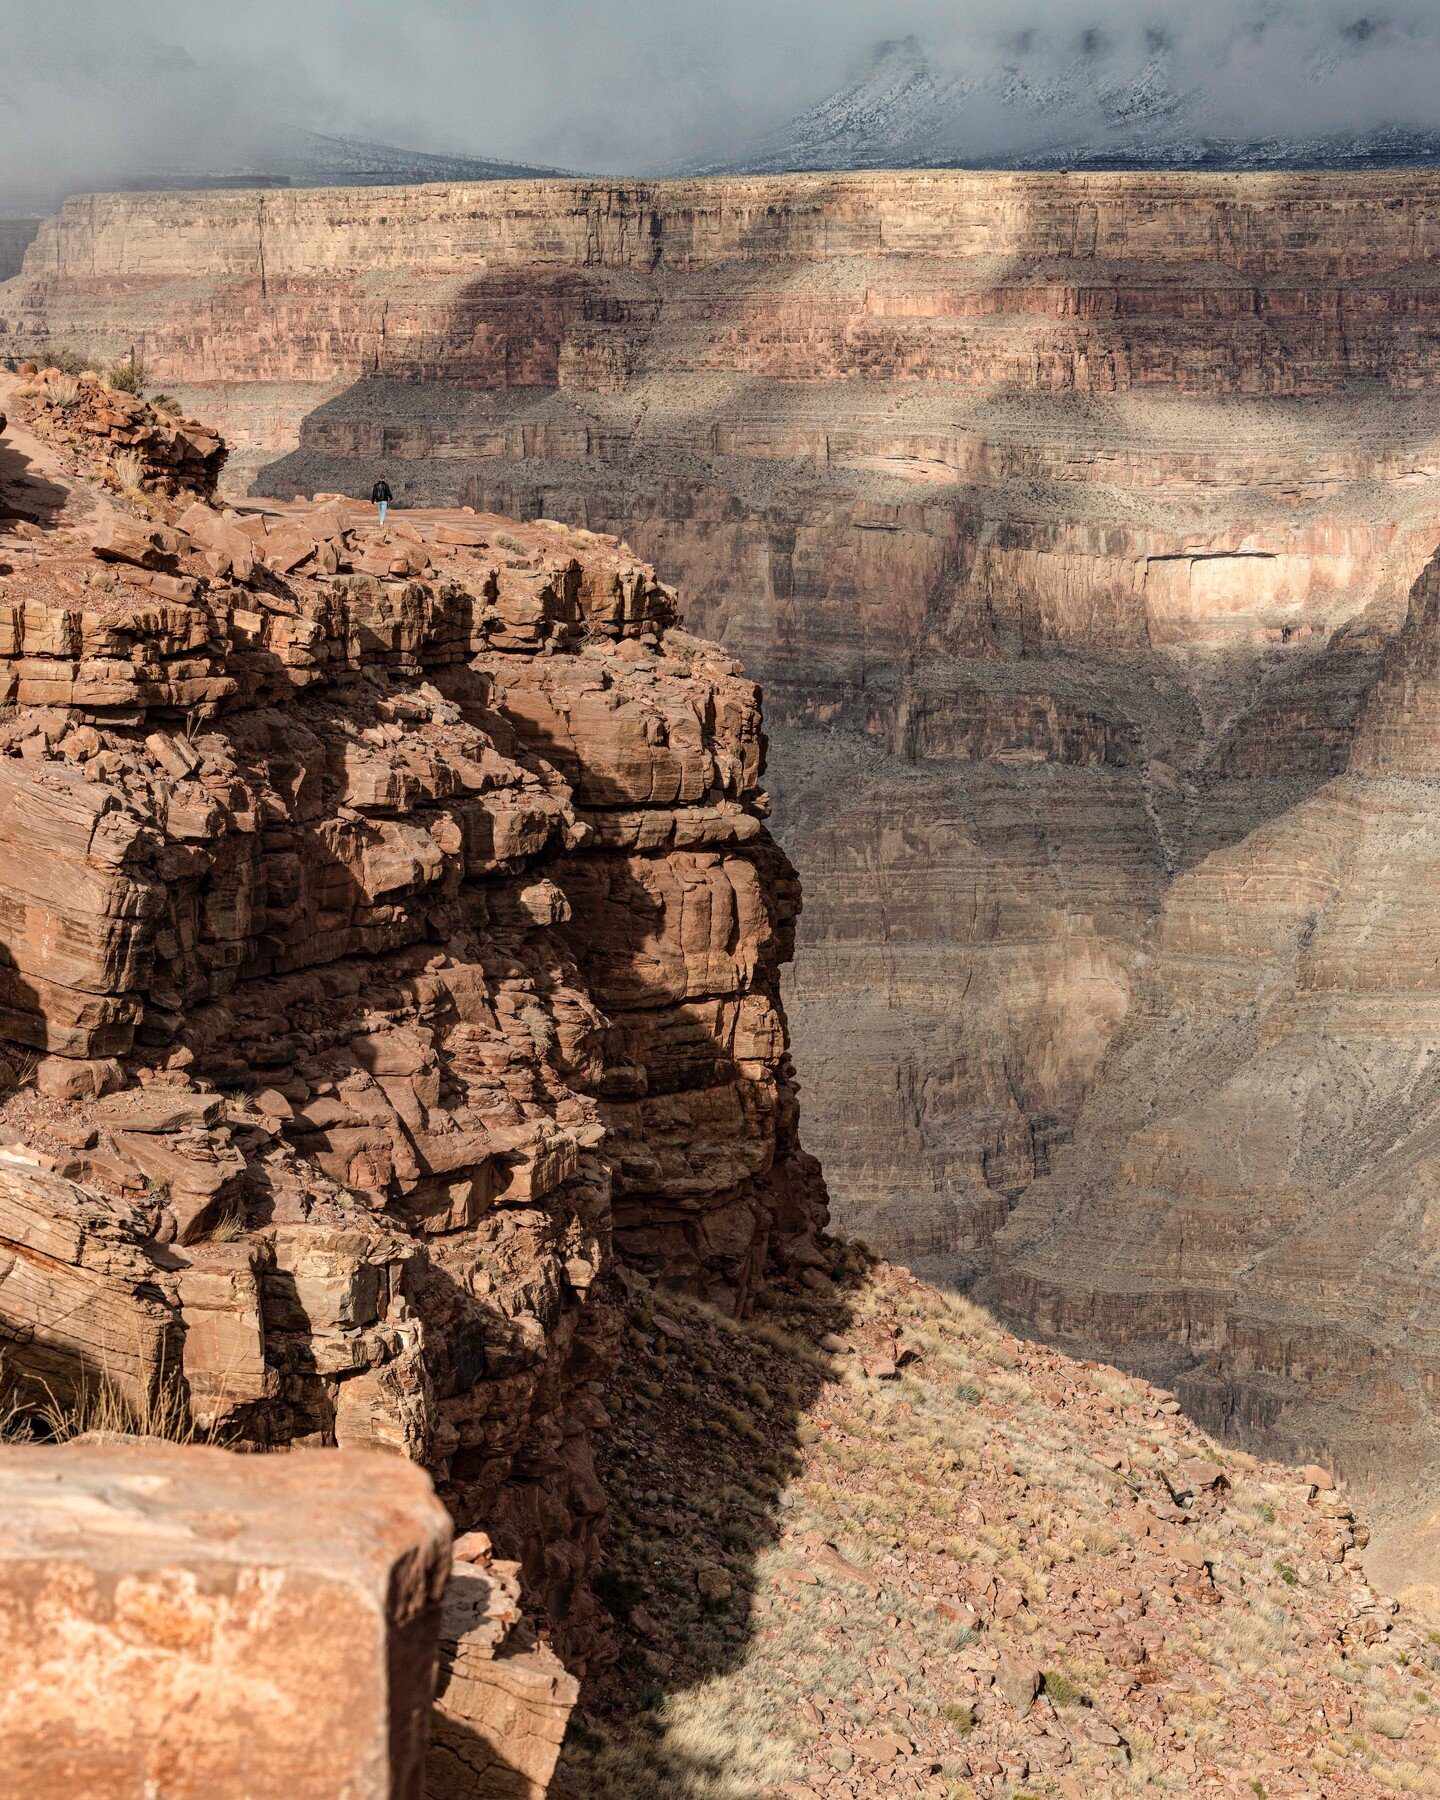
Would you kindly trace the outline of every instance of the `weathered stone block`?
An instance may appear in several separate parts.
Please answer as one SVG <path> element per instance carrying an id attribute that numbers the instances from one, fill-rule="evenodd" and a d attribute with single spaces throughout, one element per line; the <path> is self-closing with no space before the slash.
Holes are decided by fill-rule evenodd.
<path id="1" fill-rule="evenodd" d="M 488 1536 L 474 1531 L 457 1539 L 451 1579 L 445 1597 L 440 1638 L 440 1673 L 427 1766 L 427 1800 L 543 1800 L 556 1766 L 569 1715 L 578 1696 L 578 1685 L 547 1646 L 537 1642 L 521 1618 L 517 1564 L 493 1558 Z"/>
<path id="2" fill-rule="evenodd" d="M 396 1458 L 321 1451 L 263 1460 L 209 1448 L 113 1442 L 5 1450 L 0 1458 L 0 1639 L 7 1676 L 0 1697 L 5 1793 L 44 1797 L 164 1795 L 174 1800 L 420 1800 L 441 1598 L 449 1567 L 450 1522 L 422 1472 Z"/>
<path id="3" fill-rule="evenodd" d="M 180 1350 L 180 1310 L 167 1251 L 149 1240 L 137 1209 L 85 1190 L 13 1153 L 0 1152 L 0 1331 L 4 1340 L 3 1374 L 7 1385 L 24 1403 L 64 1405 L 79 1392 L 107 1389 L 140 1415 L 175 1376 Z"/>

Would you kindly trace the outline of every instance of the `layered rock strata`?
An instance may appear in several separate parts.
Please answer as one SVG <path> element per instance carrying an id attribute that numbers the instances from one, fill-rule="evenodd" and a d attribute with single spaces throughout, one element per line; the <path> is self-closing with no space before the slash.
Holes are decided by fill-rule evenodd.
<path id="1" fill-rule="evenodd" d="M 426 1743 L 452 1527 L 422 1473 L 394 1458 L 328 1452 L 261 1462 L 205 1447 L 112 1441 L 0 1450 L 5 1529 L 0 1545 L 0 1632 L 6 1667 L 0 1713 L 6 1746 L 3 1791 L 40 1797 L 164 1794 L 178 1800 L 424 1800 Z"/>
<path id="2" fill-rule="evenodd" d="M 382 466 L 403 499 L 471 504 L 623 531 L 768 687 L 778 825 L 811 893 L 791 1000 L 816 1136 L 847 1224 L 953 1281 L 976 1277 L 1018 1196 L 1061 1164 L 1116 1027 L 1146 990 L 1147 939 L 1176 880 L 1280 818 L 1346 767 L 1353 728 L 1440 533 L 1433 399 L 1440 304 L 1433 178 L 1419 171 L 1364 175 L 996 175 L 937 172 L 672 183 L 556 183 L 347 195 L 118 196 L 71 203 L 35 240 L 22 279 L 0 291 L 4 342 L 18 354 L 42 338 L 142 350 L 164 385 L 222 407 L 248 438 L 233 472 L 276 494 L 367 488 Z M 1323 1329 L 1301 1360 L 1266 1333 L 1253 1353 L 1275 1390 L 1322 1392 L 1332 1372 Z M 1218 1359 L 1214 1406 L 1259 1421 L 1252 1382 Z M 1307 1328 L 1310 1296 L 1299 1279 L 1272 1304 Z M 1290 1190 L 1255 1182 L 1250 1204 L 1288 1218 Z M 1165 1331 L 1189 1329 L 1179 1300 Z"/>
<path id="3" fill-rule="evenodd" d="M 758 694 L 729 657 L 678 628 L 674 594 L 614 539 L 457 512 L 412 515 L 389 533 L 343 503 L 224 511 L 158 477 L 126 490 L 111 449 L 68 428 L 70 386 L 48 374 L 3 393 L 20 502 L 48 490 L 45 518 L 0 518 L 0 1028 L 8 1083 L 0 1107 L 0 1305 L 8 1380 L 67 1404 L 100 1385 L 142 1420 L 178 1390 L 192 1417 L 230 1440 L 391 1448 L 429 1467 L 461 1527 L 482 1526 L 523 1571 L 527 1602 L 579 1666 L 598 1644 L 588 1581 L 605 1509 L 590 1451 L 614 1335 L 603 1295 L 614 1244 L 654 1274 L 735 1312 L 824 1216 L 814 1164 L 800 1152 L 777 969 L 788 952 L 799 890 L 765 830 Z"/>
<path id="4" fill-rule="evenodd" d="M 1439 1167 L 1434 1125 L 1437 1040 L 1436 869 L 1440 861 L 1436 719 L 1440 689 L 1440 557 L 1415 584 L 1404 629 L 1387 645 L 1382 673 L 1358 714 L 1344 772 L 1237 844 L 1215 852 L 1175 880 L 1162 905 L 1138 992 L 1077 1126 L 1075 1155 L 1028 1190 L 1000 1242 L 996 1292 L 1008 1309 L 1067 1339 L 1108 1343 L 1174 1381 L 1193 1412 L 1219 1429 L 1237 1423 L 1297 1456 L 1328 1443 L 1339 1463 L 1375 1486 L 1406 1487 L 1431 1510 L 1430 1469 L 1440 1451 L 1440 1296 L 1434 1226 Z"/>

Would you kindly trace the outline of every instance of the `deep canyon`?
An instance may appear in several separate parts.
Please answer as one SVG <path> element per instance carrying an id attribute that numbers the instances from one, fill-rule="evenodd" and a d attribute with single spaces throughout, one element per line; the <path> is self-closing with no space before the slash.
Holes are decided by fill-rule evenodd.
<path id="1" fill-rule="evenodd" d="M 788 999 L 807 1124 L 841 1226 L 940 1281 L 971 1287 L 1008 1318 L 1165 1379 L 1202 1422 L 1298 1458 L 1319 1454 L 1398 1505 L 1440 1450 L 1440 1273 L 1437 1256 L 1436 661 L 1440 503 L 1440 218 L 1432 175 L 990 175 L 935 173 L 645 183 L 549 182 L 386 190 L 97 196 L 65 204 L 0 291 L 0 355 L 65 345 L 142 358 L 153 379 L 232 440 L 231 489 L 270 497 L 365 492 L 384 471 L 403 507 L 469 506 L 619 535 L 686 595 L 688 624 L 731 649 L 766 690 L 774 832 L 800 870 L 807 899 Z"/>

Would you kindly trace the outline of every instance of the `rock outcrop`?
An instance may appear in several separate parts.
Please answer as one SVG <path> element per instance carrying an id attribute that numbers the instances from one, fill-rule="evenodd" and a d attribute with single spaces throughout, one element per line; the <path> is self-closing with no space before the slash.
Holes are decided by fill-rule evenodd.
<path id="1" fill-rule="evenodd" d="M 342 501 L 221 511 L 165 468 L 117 490 L 115 442 L 70 429 L 73 381 L 50 374 L 4 388 L 17 508 L 45 487 L 44 518 L 0 518 L 0 1051 L 0 1299 L 5 1375 L 21 1403 L 75 1405 L 99 1385 L 140 1422 L 178 1393 L 195 1421 L 231 1441 L 391 1449 L 429 1467 L 461 1528 L 482 1527 L 521 1571 L 528 1611 L 577 1669 L 604 1647 L 589 1583 L 605 1509 L 591 1453 L 615 1331 L 605 1293 L 615 1244 L 639 1267 L 737 1313 L 824 1219 L 816 1166 L 800 1150 L 777 971 L 789 951 L 799 889 L 765 830 L 758 694 L 729 656 L 678 628 L 674 594 L 614 539 L 460 512 L 411 514 L 388 531 Z"/>
<path id="2" fill-rule="evenodd" d="M 45 1799 L 153 1794 L 192 1800 L 424 1800 L 425 1750 L 452 1527 L 421 1472 L 395 1458 L 328 1451 L 266 1461 L 203 1447 L 117 1440 L 0 1450 L 0 1634 L 6 1669 L 0 1707 L 6 1750 L 0 1789 Z"/>
<path id="3" fill-rule="evenodd" d="M 140 395 L 117 389 L 98 379 L 84 380 L 58 372 L 38 390 L 47 439 L 57 445 L 100 453 L 99 466 L 113 483 L 131 491 L 163 491 L 172 498 L 186 492 L 208 498 L 215 492 L 227 451 L 218 433 L 191 419 L 178 419 L 146 402 Z M 111 552 L 112 561 L 135 561 L 123 553 L 123 540 Z M 30 376 L 37 372 L 34 364 L 21 365 Z M 162 567 L 153 555 L 140 561 Z M 112 529 L 123 521 L 111 514 Z"/>
<path id="4" fill-rule="evenodd" d="M 1210 975 L 1170 952 L 1184 907 L 1195 939 L 1219 942 L 1258 889 L 1238 869 L 1349 764 L 1357 726 L 1440 534 L 1432 395 L 1439 370 L 1440 260 L 1431 178 L 1422 172 L 1245 176 L 935 172 L 655 183 L 574 182 L 345 195 L 116 196 L 72 203 L 35 239 L 22 278 L 0 290 L 0 337 L 18 355 L 42 339 L 140 351 L 163 385 L 229 419 L 245 441 L 233 471 L 270 493 L 365 491 L 382 465 L 401 497 L 560 518 L 623 535 L 686 593 L 696 623 L 741 654 L 769 693 L 777 827 L 811 895 L 790 1000 L 814 1133 L 846 1225 L 951 1282 L 981 1277 L 1014 1206 L 1035 1182 L 1064 1181 L 1077 1120 L 1138 1095 L 1111 1040 Z M 1243 1200 L 1266 1243 L 1312 1235 L 1242 1333 L 1209 1324 L 1247 1268 L 1253 1234 L 1211 1239 L 1200 1275 L 1147 1280 L 1144 1325 L 1106 1308 L 1115 1273 L 1091 1229 L 1055 1242 L 1072 1300 L 1045 1297 L 1028 1222 L 1002 1260 L 1005 1303 L 1122 1343 L 1207 1387 L 1206 1412 L 1383 1475 L 1386 1444 L 1434 1445 L 1428 1226 L 1408 1200 L 1386 1224 L 1416 1326 L 1402 1342 L 1370 1276 L 1341 1307 L 1326 1296 L 1354 1248 L 1351 1215 L 1320 1205 L 1321 1183 L 1257 1164 Z M 1377 1102 L 1394 1146 L 1424 1123 L 1420 1091 L 1391 1069 Z M 1362 983 L 1374 1030 L 1424 1053 L 1414 1005 Z M 1350 1042 L 1343 977 L 1308 998 L 1317 1041 Z M 1385 1366 L 1368 1440 L 1358 1433 L 1357 1370 Z M 1367 906 L 1357 865 L 1334 866 L 1334 906 Z M 1418 914 L 1385 936 L 1409 967 L 1420 939 Z M 1375 823 L 1375 854 L 1408 828 L 1397 814 Z"/>
<path id="5" fill-rule="evenodd" d="M 473 1800 L 478 1794 L 498 1800 L 538 1800 L 549 1788 L 579 1686 L 523 1617 L 518 1564 L 496 1559 L 487 1534 L 471 1531 L 457 1541 L 441 1619 L 438 1686 L 432 1715 L 427 1765 L 426 1800 Z"/>

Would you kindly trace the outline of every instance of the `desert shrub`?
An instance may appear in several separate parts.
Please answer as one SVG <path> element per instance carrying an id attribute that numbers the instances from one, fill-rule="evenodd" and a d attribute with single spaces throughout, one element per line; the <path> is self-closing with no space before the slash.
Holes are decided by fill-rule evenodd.
<path id="1" fill-rule="evenodd" d="M 46 346 L 35 358 L 41 369 L 54 368 L 67 375 L 76 376 L 94 367 L 94 360 L 88 353 L 71 346 Z"/>
<path id="2" fill-rule="evenodd" d="M 147 377 L 147 372 L 143 361 L 133 354 L 127 360 L 112 365 L 107 376 L 109 386 L 116 391 L 139 395 L 143 392 Z"/>
<path id="3" fill-rule="evenodd" d="M 1079 1687 L 1060 1671 L 1046 1670 L 1043 1677 L 1043 1691 L 1056 1707 L 1078 1707 L 1085 1704 L 1085 1695 Z"/>

